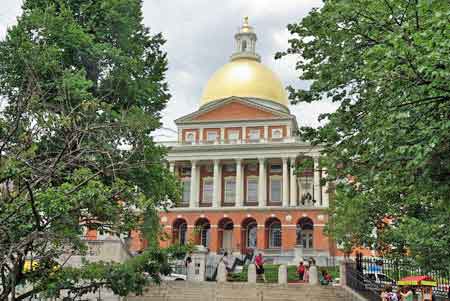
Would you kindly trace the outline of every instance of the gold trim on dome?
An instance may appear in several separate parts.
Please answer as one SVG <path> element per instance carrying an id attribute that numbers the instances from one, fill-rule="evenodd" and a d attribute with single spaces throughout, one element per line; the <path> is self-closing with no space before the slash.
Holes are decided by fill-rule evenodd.
<path id="1" fill-rule="evenodd" d="M 281 82 L 275 74 L 268 68 L 255 60 L 242 58 L 234 60 L 226 64 L 214 73 L 204 89 L 200 104 L 202 106 L 215 100 L 226 98 L 231 96 L 256 98 L 268 100 L 278 103 L 288 108 L 288 102 L 285 90 Z"/>

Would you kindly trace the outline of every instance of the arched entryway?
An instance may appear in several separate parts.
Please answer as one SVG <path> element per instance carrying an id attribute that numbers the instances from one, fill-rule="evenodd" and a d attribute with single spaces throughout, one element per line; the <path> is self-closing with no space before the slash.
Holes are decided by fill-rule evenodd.
<path id="1" fill-rule="evenodd" d="M 187 221 L 181 218 L 177 218 L 174 222 L 172 226 L 172 242 L 174 243 L 178 243 L 182 245 L 183 245 L 187 244 L 188 240 L 187 233 Z"/>
<path id="2" fill-rule="evenodd" d="M 258 227 L 257 223 L 255 219 L 250 217 L 245 219 L 244 219 L 241 225 L 241 240 L 242 244 L 241 245 L 242 247 L 241 252 L 245 254 L 247 253 L 247 250 L 253 250 L 257 248 L 257 227 Z"/>
<path id="3" fill-rule="evenodd" d="M 265 225 L 266 248 L 273 249 L 277 249 L 281 248 L 282 244 L 281 226 L 281 222 L 278 218 L 274 217 L 270 217 L 272 218 L 267 219 Z"/>
<path id="4" fill-rule="evenodd" d="M 229 218 L 224 218 L 219 221 L 218 226 L 218 233 L 219 249 L 224 252 L 226 251 L 231 253 L 233 249 L 232 245 L 233 241 L 233 233 L 234 225 L 233 221 Z"/>
<path id="5" fill-rule="evenodd" d="M 296 226 L 296 245 L 308 249 L 312 249 L 313 247 L 313 236 L 314 224 L 311 218 L 307 217 L 304 217 L 299 219 Z"/>
<path id="6" fill-rule="evenodd" d="M 211 226 L 209 220 L 205 218 L 201 218 L 196 221 L 195 226 L 195 240 L 196 244 L 201 245 L 202 245 L 207 248 L 209 248 L 210 238 Z"/>

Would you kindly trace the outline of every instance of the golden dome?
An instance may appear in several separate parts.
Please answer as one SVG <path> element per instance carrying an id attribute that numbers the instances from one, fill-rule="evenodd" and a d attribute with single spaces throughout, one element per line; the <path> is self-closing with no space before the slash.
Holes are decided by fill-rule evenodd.
<path id="1" fill-rule="evenodd" d="M 288 108 L 288 102 L 285 90 L 281 82 L 275 74 L 268 68 L 256 60 L 248 58 L 236 58 L 219 69 L 213 75 L 209 80 L 203 92 L 200 105 L 204 105 L 215 100 L 226 98 L 231 96 L 256 98 L 273 101 L 282 105 Z"/>

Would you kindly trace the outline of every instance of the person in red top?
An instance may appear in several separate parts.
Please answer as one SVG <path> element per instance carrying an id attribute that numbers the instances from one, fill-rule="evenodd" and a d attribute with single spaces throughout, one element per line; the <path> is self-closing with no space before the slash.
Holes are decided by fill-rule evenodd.
<path id="1" fill-rule="evenodd" d="M 259 253 L 255 258 L 256 274 L 262 277 L 262 278 L 265 283 L 264 267 L 264 262 L 263 257 L 261 253 Z"/>
<path id="2" fill-rule="evenodd" d="M 300 263 L 297 269 L 297 273 L 299 277 L 299 280 L 302 281 L 304 280 L 305 268 L 305 264 L 304 266 L 303 262 L 300 262 Z"/>

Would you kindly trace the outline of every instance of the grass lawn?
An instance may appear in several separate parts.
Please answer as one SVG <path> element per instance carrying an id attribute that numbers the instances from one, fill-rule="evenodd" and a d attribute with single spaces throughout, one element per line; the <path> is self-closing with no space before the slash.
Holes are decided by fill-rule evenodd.
<path id="1" fill-rule="evenodd" d="M 266 264 L 264 265 L 266 281 L 269 282 L 278 282 L 278 271 L 279 265 L 275 264 Z M 233 281 L 246 282 L 247 280 L 247 271 L 248 266 L 244 266 L 243 272 L 235 273 L 229 273 L 228 277 L 229 281 Z M 296 272 L 297 266 L 291 265 L 287 266 L 288 274 L 288 282 L 292 282 L 298 280 L 298 276 Z M 330 267 L 324 268 L 318 267 L 319 272 L 325 269 L 332 275 L 333 279 L 339 277 L 339 267 L 338 266 L 334 267 Z"/>

